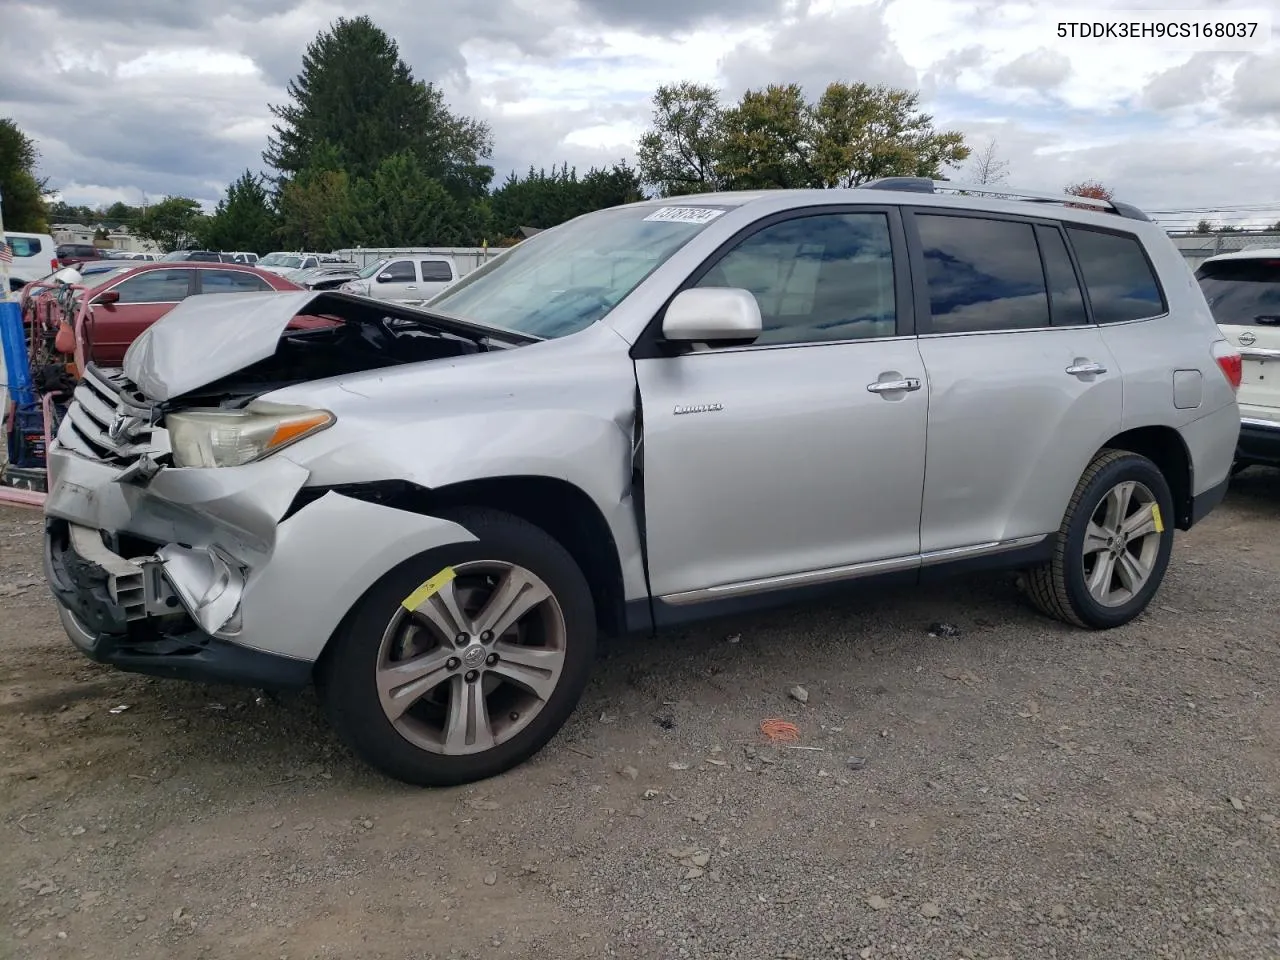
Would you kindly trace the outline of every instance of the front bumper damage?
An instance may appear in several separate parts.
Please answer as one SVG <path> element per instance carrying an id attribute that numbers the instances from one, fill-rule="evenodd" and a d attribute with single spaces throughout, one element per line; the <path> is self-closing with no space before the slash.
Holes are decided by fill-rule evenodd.
<path id="1" fill-rule="evenodd" d="M 131 671 L 163 676 L 274 688 L 305 686 L 326 642 L 351 607 L 378 578 L 414 554 L 448 543 L 475 540 L 467 530 L 453 523 L 329 492 L 290 514 L 290 508 L 309 476 L 308 470 L 280 456 L 240 467 L 127 469 L 70 452 L 55 442 L 49 452 L 50 484 L 46 501 L 45 572 L 69 638 L 90 658 Z"/>

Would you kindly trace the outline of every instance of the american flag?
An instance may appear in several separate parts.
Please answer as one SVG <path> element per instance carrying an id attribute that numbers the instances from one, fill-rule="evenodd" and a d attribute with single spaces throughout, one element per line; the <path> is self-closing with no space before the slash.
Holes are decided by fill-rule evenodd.
<path id="1" fill-rule="evenodd" d="M 0 239 L 0 262 L 12 263 L 13 259 L 12 251 L 9 245 L 2 239 Z"/>

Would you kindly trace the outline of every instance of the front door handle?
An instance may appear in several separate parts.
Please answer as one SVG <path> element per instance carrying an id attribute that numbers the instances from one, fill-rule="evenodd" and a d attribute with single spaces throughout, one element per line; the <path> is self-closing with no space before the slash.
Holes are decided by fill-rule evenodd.
<path id="1" fill-rule="evenodd" d="M 1103 364 L 1096 362 L 1083 359 L 1079 359 L 1072 365 L 1066 368 L 1065 373 L 1079 377 L 1105 374 L 1108 370 Z"/>
<path id="2" fill-rule="evenodd" d="M 867 390 L 872 393 L 907 392 L 919 390 L 922 382 L 916 378 L 903 378 L 895 380 L 879 381 L 867 385 Z"/>

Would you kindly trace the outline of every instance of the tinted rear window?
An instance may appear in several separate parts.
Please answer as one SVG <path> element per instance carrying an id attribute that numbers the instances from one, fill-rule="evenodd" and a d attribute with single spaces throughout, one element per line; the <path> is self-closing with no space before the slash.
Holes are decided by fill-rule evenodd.
<path id="1" fill-rule="evenodd" d="M 960 333 L 1048 327 L 1050 320 L 1045 278 L 1032 225 L 1028 223 L 949 215 L 916 215 L 916 221 L 925 262 L 930 305 L 932 333 Z"/>
<path id="2" fill-rule="evenodd" d="M 432 261 L 428 260 L 420 263 L 423 282 L 447 282 L 453 279 L 451 267 L 446 261 Z"/>
<path id="3" fill-rule="evenodd" d="M 1094 320 L 1098 323 L 1114 323 L 1148 318 L 1165 313 L 1167 309 L 1160 285 L 1136 237 L 1068 226 L 1067 231 L 1082 273 Z"/>
<path id="4" fill-rule="evenodd" d="M 1268 259 L 1226 261 L 1204 264 L 1196 272 L 1197 279 L 1217 323 L 1228 325 L 1280 324 L 1280 258 Z"/>

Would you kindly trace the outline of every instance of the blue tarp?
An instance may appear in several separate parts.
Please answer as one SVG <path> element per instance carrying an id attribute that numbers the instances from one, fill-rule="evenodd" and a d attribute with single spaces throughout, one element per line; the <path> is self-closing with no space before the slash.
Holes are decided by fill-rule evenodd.
<path id="1" fill-rule="evenodd" d="M 16 301 L 0 301 L 0 346 L 3 350 L 3 358 L 8 389 L 13 400 L 19 408 L 33 408 L 36 404 L 36 399 L 23 327 L 20 304 Z"/>

